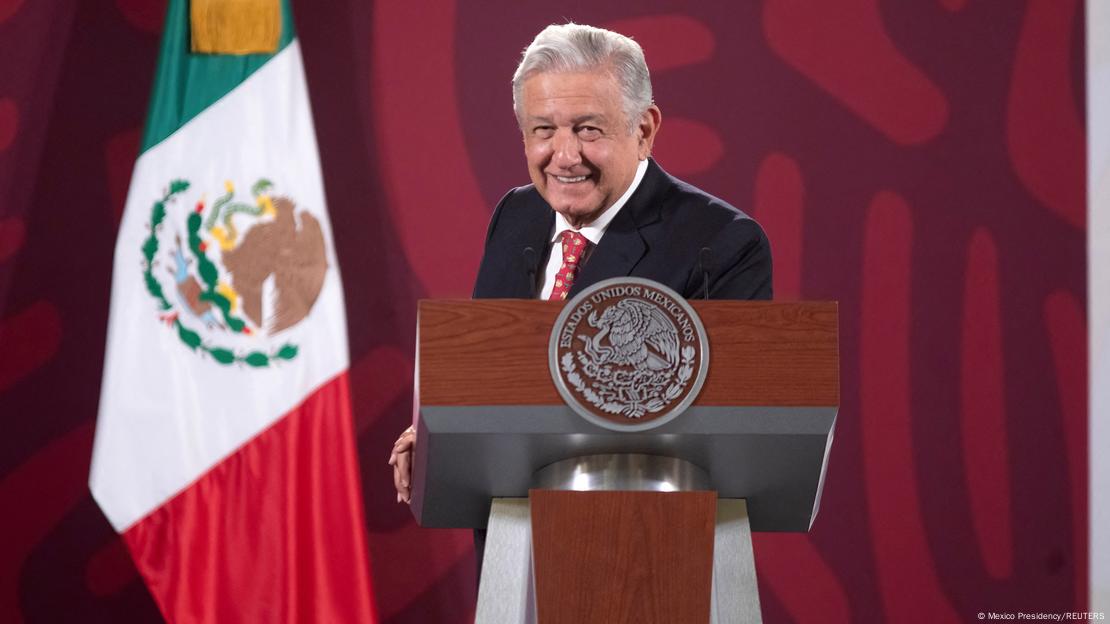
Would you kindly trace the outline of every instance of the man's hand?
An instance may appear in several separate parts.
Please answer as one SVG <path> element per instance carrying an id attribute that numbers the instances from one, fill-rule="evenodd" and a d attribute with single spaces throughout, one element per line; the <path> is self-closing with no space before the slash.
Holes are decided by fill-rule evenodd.
<path id="1" fill-rule="evenodd" d="M 416 441 L 416 430 L 411 426 L 403 432 L 395 443 L 388 463 L 393 467 L 394 484 L 397 491 L 397 501 L 409 503 L 411 496 L 411 460 Z"/>

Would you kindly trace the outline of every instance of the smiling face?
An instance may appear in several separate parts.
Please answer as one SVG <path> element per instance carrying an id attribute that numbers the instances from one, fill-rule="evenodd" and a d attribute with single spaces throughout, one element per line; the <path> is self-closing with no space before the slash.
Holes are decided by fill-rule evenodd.
<path id="1" fill-rule="evenodd" d="M 600 69 L 586 72 L 546 72 L 533 75 L 522 83 L 521 126 L 530 176 L 541 196 L 574 227 L 579 228 L 590 223 L 616 202 L 632 183 L 639 161 L 648 157 L 661 119 L 659 109 L 652 105 L 630 130 L 624 111 L 622 95 L 617 80 L 608 70 Z"/>

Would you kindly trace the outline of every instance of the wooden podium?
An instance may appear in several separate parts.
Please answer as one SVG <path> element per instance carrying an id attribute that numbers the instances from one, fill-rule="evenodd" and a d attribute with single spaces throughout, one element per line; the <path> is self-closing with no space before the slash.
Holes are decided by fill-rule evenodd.
<path id="1" fill-rule="evenodd" d="M 634 433 L 608 430 L 579 417 L 561 398 L 548 367 L 548 339 L 564 303 L 526 300 L 426 300 L 419 303 L 415 398 L 418 446 L 414 461 L 412 511 L 423 527 L 489 528 L 479 597 L 478 622 L 746 622 L 760 619 L 749 531 L 808 531 L 817 514 L 839 401 L 838 319 L 836 303 L 690 301 L 705 328 L 711 350 L 708 375 L 694 403 L 678 417 L 654 429 Z"/>

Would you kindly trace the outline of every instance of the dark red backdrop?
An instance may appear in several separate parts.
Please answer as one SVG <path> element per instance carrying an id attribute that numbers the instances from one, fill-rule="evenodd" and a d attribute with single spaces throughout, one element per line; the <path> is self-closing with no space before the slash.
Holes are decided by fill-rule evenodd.
<path id="1" fill-rule="evenodd" d="M 465 621 L 473 610 L 473 565 L 467 532 L 419 530 L 394 499 L 385 461 L 389 444 L 409 418 L 415 299 L 468 293 L 490 208 L 506 188 L 527 180 L 511 110 L 508 81 L 519 51 L 545 23 L 567 19 L 607 26 L 637 37 L 645 47 L 664 117 L 657 153 L 664 168 L 749 210 L 764 223 L 774 241 L 777 297 L 839 300 L 842 318 L 843 401 L 821 515 L 811 535 L 760 535 L 755 542 L 766 621 L 969 620 L 986 610 L 1064 611 L 1086 606 L 1086 394 L 1083 14 L 1077 0 L 880 2 L 876 0 L 723 2 L 650 1 L 537 3 L 486 1 L 313 3 L 301 0 L 296 8 L 347 300 L 355 403 L 378 605 L 389 622 Z M 162 4 L 142 1 L 0 0 L 0 621 L 152 621 L 158 613 L 85 486 L 99 387 L 114 239 L 153 74 Z"/>

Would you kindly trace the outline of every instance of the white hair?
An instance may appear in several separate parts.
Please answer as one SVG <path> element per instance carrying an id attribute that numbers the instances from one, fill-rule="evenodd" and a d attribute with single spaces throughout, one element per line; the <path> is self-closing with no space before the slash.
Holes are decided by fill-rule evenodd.
<path id="1" fill-rule="evenodd" d="M 642 115 L 653 103 L 652 89 L 649 71 L 640 45 L 630 38 L 615 32 L 586 25 L 568 23 L 559 25 L 550 25 L 540 32 L 526 49 L 512 79 L 514 109 L 519 123 L 523 121 L 522 100 L 523 83 L 537 73 L 585 71 L 605 68 L 615 77 L 622 93 L 623 105 L 630 132 Z"/>

